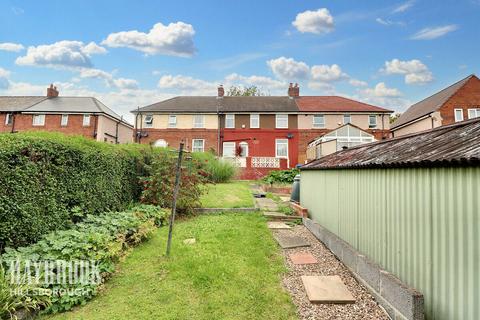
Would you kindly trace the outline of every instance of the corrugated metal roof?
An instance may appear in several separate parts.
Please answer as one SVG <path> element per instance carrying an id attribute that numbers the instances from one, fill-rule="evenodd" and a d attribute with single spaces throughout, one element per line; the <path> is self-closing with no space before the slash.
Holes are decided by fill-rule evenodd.
<path id="1" fill-rule="evenodd" d="M 480 119 L 477 118 L 455 124 L 392 139 L 363 145 L 340 151 L 313 161 L 303 166 L 302 169 L 325 169 L 391 167 L 420 167 L 466 165 L 480 165 Z"/>
<path id="2" fill-rule="evenodd" d="M 343 97 L 337 96 L 302 96 L 295 99 L 300 112 L 306 112 L 366 112 L 371 112 L 392 113 L 393 111 Z"/>
<path id="3" fill-rule="evenodd" d="M 33 105 L 42 101 L 47 98 L 43 96 L 0 96 L 0 112 L 17 112 L 22 111 Z"/>
<path id="4" fill-rule="evenodd" d="M 429 97 L 415 104 L 410 107 L 392 124 L 391 129 L 394 129 L 407 123 L 420 118 L 438 110 L 443 104 L 447 102 L 449 98 L 453 95 L 468 82 L 472 78 L 478 78 L 473 74 L 440 91 Z"/>

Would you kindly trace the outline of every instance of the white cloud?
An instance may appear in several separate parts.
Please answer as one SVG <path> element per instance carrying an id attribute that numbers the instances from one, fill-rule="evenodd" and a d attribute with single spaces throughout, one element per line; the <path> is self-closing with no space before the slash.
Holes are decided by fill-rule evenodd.
<path id="1" fill-rule="evenodd" d="M 259 87 L 263 91 L 268 91 L 269 94 L 286 91 L 287 86 L 287 82 L 280 81 L 267 77 L 254 75 L 250 76 L 246 76 L 240 75 L 236 73 L 229 74 L 225 78 L 225 86 L 242 86 L 244 87 L 253 85 Z"/>
<path id="2" fill-rule="evenodd" d="M 336 63 L 330 66 L 326 65 L 315 65 L 311 67 L 311 74 L 312 80 L 316 81 L 325 82 L 333 82 L 348 79 L 349 76 L 341 70 L 341 69 Z"/>
<path id="3" fill-rule="evenodd" d="M 393 13 L 401 13 L 406 11 L 412 7 L 414 5 L 415 1 L 416 0 L 409 0 L 397 6 L 392 12 Z"/>
<path id="4" fill-rule="evenodd" d="M 176 56 L 191 57 L 195 52 L 195 48 L 193 40 L 195 31 L 192 25 L 183 22 L 169 23 L 167 26 L 160 23 L 155 24 L 151 30 L 147 33 L 141 32 L 134 30 L 111 33 L 101 44 L 111 47 L 126 47 L 140 51 L 150 55 L 160 54 Z"/>
<path id="5" fill-rule="evenodd" d="M 10 75 L 10 73 L 9 71 L 4 69 L 0 67 L 0 89 L 4 89 L 9 87 L 9 81 L 8 79 Z"/>
<path id="6" fill-rule="evenodd" d="M 110 73 L 99 69 L 87 68 L 85 69 L 81 69 L 79 74 L 80 78 L 95 79 L 100 79 L 104 80 L 107 86 L 122 89 L 138 89 L 138 82 L 133 79 L 120 78 L 116 78 Z"/>
<path id="7" fill-rule="evenodd" d="M 4 42 L 6 43 L 0 43 L 0 51 L 18 52 L 24 49 L 24 46 L 21 44 L 12 43 L 8 42 Z"/>
<path id="8" fill-rule="evenodd" d="M 384 82 L 380 82 L 373 88 L 368 88 L 364 90 L 363 91 L 364 94 L 371 97 L 390 98 L 396 98 L 401 96 L 402 95 L 400 91 L 398 89 L 394 88 L 388 88 Z"/>
<path id="9" fill-rule="evenodd" d="M 378 18 L 376 18 L 375 21 L 380 24 L 387 26 L 397 25 L 398 26 L 405 26 L 405 23 L 400 21 L 394 21 L 386 19 Z"/>
<path id="10" fill-rule="evenodd" d="M 412 36 L 411 35 L 411 39 L 416 40 L 432 40 L 443 36 L 458 29 L 457 25 L 452 24 L 450 25 L 441 26 L 435 27 L 428 27 L 421 30 L 416 33 Z"/>
<path id="11" fill-rule="evenodd" d="M 349 82 L 352 86 L 359 87 L 364 87 L 368 86 L 368 83 L 364 81 L 356 79 L 351 78 L 349 81 Z"/>
<path id="12" fill-rule="evenodd" d="M 27 51 L 27 55 L 16 58 L 16 64 L 26 66 L 43 66 L 61 68 L 88 68 L 92 66 L 92 63 L 90 59 L 92 55 L 104 53 L 107 51 L 93 42 L 86 45 L 80 41 L 69 41 L 65 40 L 48 45 L 30 46 Z"/>
<path id="13" fill-rule="evenodd" d="M 330 83 L 318 82 L 309 82 L 308 84 L 308 88 L 309 88 L 316 91 L 314 92 L 318 95 L 336 95 L 335 87 L 331 84 Z"/>
<path id="14" fill-rule="evenodd" d="M 292 25 L 295 26 L 297 30 L 303 33 L 312 33 L 317 34 L 328 33 L 334 30 L 334 20 L 328 9 L 322 8 L 315 11 L 308 10 L 304 12 L 297 14 L 295 21 L 292 22 Z"/>
<path id="15" fill-rule="evenodd" d="M 408 84 L 424 84 L 433 81 L 433 76 L 428 67 L 419 60 L 415 59 L 408 61 L 402 61 L 398 59 L 393 59 L 393 60 L 385 62 L 385 68 L 383 71 L 387 74 L 400 74 L 405 75 L 405 82 Z"/>
<path id="16" fill-rule="evenodd" d="M 216 83 L 194 78 L 189 76 L 179 75 L 163 75 L 158 82 L 158 87 L 162 89 L 175 89 L 175 91 L 186 93 L 191 95 L 193 94 L 210 95 L 215 94 L 218 84 Z"/>
<path id="17" fill-rule="evenodd" d="M 305 63 L 300 61 L 296 61 L 291 58 L 282 57 L 274 59 L 267 61 L 267 64 L 271 69 L 275 76 L 281 79 L 293 81 L 292 80 L 304 79 L 309 77 L 310 70 L 309 66 Z"/>

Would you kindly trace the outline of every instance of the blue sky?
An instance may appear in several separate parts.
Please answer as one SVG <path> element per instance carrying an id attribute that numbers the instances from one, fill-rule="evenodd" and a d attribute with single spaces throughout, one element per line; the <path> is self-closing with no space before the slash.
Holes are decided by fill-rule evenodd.
<path id="1" fill-rule="evenodd" d="M 0 6 L 0 95 L 44 95 L 48 84 L 52 82 L 59 86 L 61 95 L 94 95 L 130 120 L 129 110 L 176 95 L 214 95 L 217 85 L 256 85 L 271 95 L 285 95 L 288 82 L 299 82 L 302 95 L 342 95 L 401 111 L 411 104 L 472 73 L 479 74 L 480 30 L 478 26 L 480 15 L 480 0 L 434 1 L 197 1 L 21 1 L 5 0 Z"/>

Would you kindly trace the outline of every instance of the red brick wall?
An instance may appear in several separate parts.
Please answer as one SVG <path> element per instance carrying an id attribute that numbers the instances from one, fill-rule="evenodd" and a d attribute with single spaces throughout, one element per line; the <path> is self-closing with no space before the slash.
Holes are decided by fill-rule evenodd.
<path id="1" fill-rule="evenodd" d="M 152 143 L 160 139 L 162 139 L 166 141 L 170 147 L 178 148 L 180 141 L 184 140 L 186 149 L 190 151 L 192 143 L 192 139 L 205 139 L 205 151 L 213 150 L 217 151 L 217 137 L 218 133 L 216 129 L 144 129 L 141 131 L 149 135 L 141 138 L 139 142 L 143 144 Z"/>
<path id="2" fill-rule="evenodd" d="M 472 77 L 469 81 L 452 96 L 439 110 L 442 118 L 442 125 L 446 125 L 450 124 L 455 123 L 454 109 L 463 109 L 464 120 L 468 120 L 468 108 L 480 108 L 480 81 L 477 77 Z"/>
<path id="3" fill-rule="evenodd" d="M 61 127 L 61 115 L 45 115 L 45 122 L 44 126 L 32 126 L 33 119 L 33 115 L 29 114 L 15 114 L 14 127 L 14 131 L 32 131 L 36 130 L 40 131 L 59 132 L 69 134 L 82 135 L 89 138 L 92 138 L 95 131 L 96 116 L 91 116 L 90 122 L 90 126 L 83 126 L 83 115 L 69 115 L 67 126 Z M 6 114 L 0 114 L 0 132 L 10 132 L 12 128 L 12 125 L 6 126 L 5 121 Z"/>

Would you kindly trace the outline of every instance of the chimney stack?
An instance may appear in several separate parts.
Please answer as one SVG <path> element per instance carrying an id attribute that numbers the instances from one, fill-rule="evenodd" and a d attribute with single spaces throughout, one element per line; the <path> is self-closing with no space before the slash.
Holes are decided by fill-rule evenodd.
<path id="1" fill-rule="evenodd" d="M 299 97 L 299 89 L 298 83 L 294 83 L 296 84 L 294 86 L 293 83 L 290 83 L 288 90 L 288 95 L 290 98 L 294 98 Z"/>
<path id="2" fill-rule="evenodd" d="M 218 88 L 218 93 L 217 97 L 219 98 L 223 98 L 224 96 L 224 89 L 223 85 L 219 85 Z"/>
<path id="3" fill-rule="evenodd" d="M 54 85 L 52 83 L 48 89 L 47 87 L 47 97 L 49 98 L 58 97 L 59 93 L 56 86 L 52 86 Z"/>

